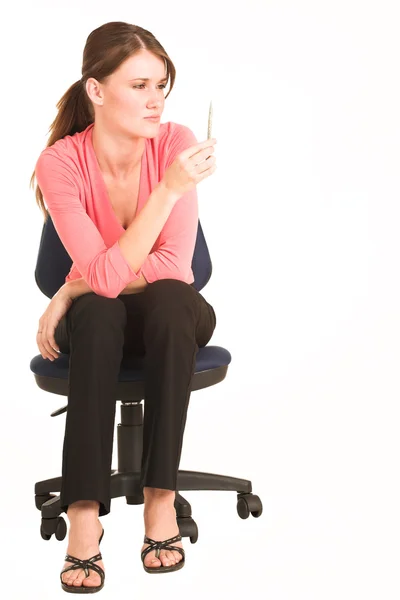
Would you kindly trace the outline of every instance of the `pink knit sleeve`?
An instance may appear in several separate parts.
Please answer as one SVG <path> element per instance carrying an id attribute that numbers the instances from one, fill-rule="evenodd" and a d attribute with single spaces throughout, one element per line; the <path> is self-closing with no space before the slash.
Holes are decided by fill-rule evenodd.
<path id="1" fill-rule="evenodd" d="M 191 265 L 196 241 L 198 224 L 198 200 L 196 187 L 194 187 L 176 202 L 159 236 L 157 250 L 149 254 L 141 267 L 141 271 L 148 283 L 161 279 L 177 279 L 191 284 L 194 280 Z M 178 125 L 169 145 L 165 159 L 165 171 L 174 160 L 177 155 L 187 148 L 198 143 L 196 137 L 190 129 L 183 125 Z"/>
<path id="2" fill-rule="evenodd" d="M 114 298 L 131 282 L 139 278 L 140 274 L 134 272 L 122 254 L 117 240 L 111 247 L 107 248 L 101 235 L 95 224 L 86 212 L 79 196 L 79 190 L 71 167 L 50 150 L 46 149 L 41 154 L 36 164 L 35 170 L 36 178 L 56 230 L 63 245 L 82 276 L 92 290 L 99 295 Z"/>

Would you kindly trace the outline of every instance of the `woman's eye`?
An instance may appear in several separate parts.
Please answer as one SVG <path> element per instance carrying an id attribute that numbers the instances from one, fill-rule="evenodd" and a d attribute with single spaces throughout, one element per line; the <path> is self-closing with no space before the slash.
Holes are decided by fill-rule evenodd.
<path id="1" fill-rule="evenodd" d="M 146 84 L 140 84 L 136 86 L 132 86 L 135 88 L 139 88 L 145 85 Z M 166 86 L 166 84 L 160 84 L 159 88 L 160 87 L 164 89 Z"/>

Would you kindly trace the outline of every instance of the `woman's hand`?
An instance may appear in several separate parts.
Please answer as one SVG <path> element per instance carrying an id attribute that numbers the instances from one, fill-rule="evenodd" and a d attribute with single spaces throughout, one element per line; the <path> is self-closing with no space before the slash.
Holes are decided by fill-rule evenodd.
<path id="1" fill-rule="evenodd" d="M 48 358 L 54 362 L 54 358 L 58 358 L 59 349 L 55 341 L 54 334 L 58 323 L 71 306 L 73 299 L 64 291 L 60 289 L 51 300 L 49 305 L 39 321 L 39 324 L 37 336 L 37 343 L 41 354 L 45 359 Z"/>
<path id="2" fill-rule="evenodd" d="M 214 151 L 214 146 L 216 142 L 215 137 L 200 143 L 198 143 L 188 148 L 179 154 L 165 172 L 161 182 L 170 191 L 176 194 L 179 198 L 184 194 L 196 186 L 199 182 L 208 177 L 217 170 L 215 156 L 210 156 Z"/>

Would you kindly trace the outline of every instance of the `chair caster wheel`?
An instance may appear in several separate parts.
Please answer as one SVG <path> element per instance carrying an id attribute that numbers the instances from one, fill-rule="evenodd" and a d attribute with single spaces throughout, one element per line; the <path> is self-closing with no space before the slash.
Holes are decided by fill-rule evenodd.
<path id="1" fill-rule="evenodd" d="M 261 515 L 263 510 L 262 503 L 259 496 L 250 493 L 244 494 L 238 494 L 237 509 L 238 515 L 243 519 L 248 518 L 250 513 L 251 513 L 253 517 L 257 518 Z"/>
<path id="2" fill-rule="evenodd" d="M 189 537 L 191 544 L 196 543 L 198 538 L 198 528 L 196 522 L 190 517 L 177 517 L 177 522 L 179 529 L 180 534 L 182 537 Z"/>
<path id="3" fill-rule="evenodd" d="M 63 517 L 58 517 L 57 520 L 57 524 L 55 534 L 55 536 L 58 541 L 62 541 L 66 536 L 67 530 L 67 526 L 65 521 Z"/>
<path id="4" fill-rule="evenodd" d="M 40 530 L 41 537 L 45 540 L 49 540 L 54 533 L 57 540 L 61 541 L 65 538 L 67 531 L 67 526 L 65 521 L 62 516 L 56 518 L 46 519 L 42 519 Z"/>
<path id="5" fill-rule="evenodd" d="M 35 495 L 35 504 L 37 509 L 41 510 L 42 505 L 47 501 L 50 499 L 55 497 L 57 495 L 53 494 L 48 493 L 50 494 L 44 494 L 40 495 L 40 494 Z"/>
<path id="6" fill-rule="evenodd" d="M 50 540 L 52 534 L 47 534 L 44 529 L 43 524 L 42 522 L 40 528 L 40 533 L 42 538 L 47 541 Z"/>

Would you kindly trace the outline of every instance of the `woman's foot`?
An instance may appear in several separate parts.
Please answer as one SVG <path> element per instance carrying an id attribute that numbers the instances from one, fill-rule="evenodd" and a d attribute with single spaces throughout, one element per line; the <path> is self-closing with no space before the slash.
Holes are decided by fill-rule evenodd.
<path id="1" fill-rule="evenodd" d="M 67 553 L 79 559 L 86 560 L 99 553 L 99 540 L 103 530 L 102 525 L 98 517 L 98 511 L 99 503 L 92 501 L 81 501 L 71 504 L 68 508 L 67 514 L 70 521 L 69 538 Z M 83 569 L 74 569 L 62 574 L 61 578 L 65 584 L 78 587 L 80 586 L 95 587 L 101 585 L 101 579 L 99 574 L 92 569 L 89 569 L 89 575 L 87 578 Z M 94 561 L 99 566 L 104 569 L 103 561 Z M 63 569 L 74 563 L 66 561 L 64 564 Z"/>
<path id="2" fill-rule="evenodd" d="M 144 512 L 145 534 L 148 537 L 156 541 L 162 541 L 179 535 L 179 530 L 176 519 L 176 511 L 174 506 L 175 496 L 175 491 L 148 487 L 144 487 L 143 491 L 144 495 Z M 155 558 L 156 549 L 145 555 L 144 564 L 148 567 L 158 568 L 156 567 L 174 565 L 183 559 L 182 555 L 177 551 L 161 550 L 159 559 Z M 183 548 L 182 542 L 174 542 L 173 545 Z M 150 544 L 143 544 L 141 551 L 150 546 Z"/>

